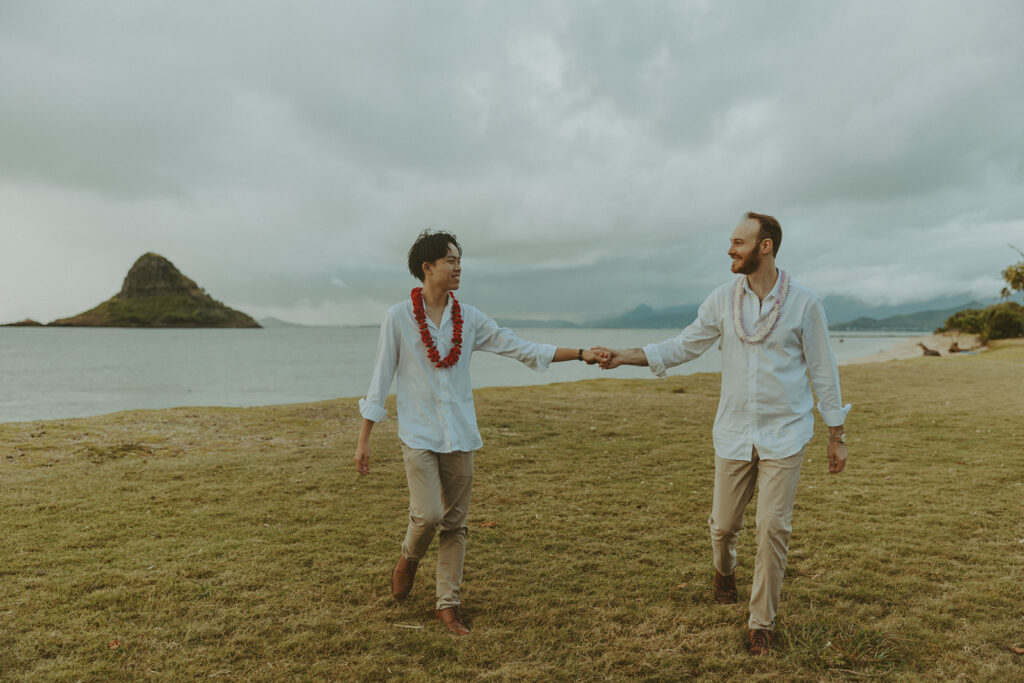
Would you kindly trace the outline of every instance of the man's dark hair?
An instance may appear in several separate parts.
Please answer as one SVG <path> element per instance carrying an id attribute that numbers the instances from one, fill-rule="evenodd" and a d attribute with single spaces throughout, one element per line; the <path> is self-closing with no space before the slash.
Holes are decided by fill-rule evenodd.
<path id="1" fill-rule="evenodd" d="M 757 220 L 760 226 L 758 238 L 758 245 L 765 239 L 771 239 L 773 244 L 773 256 L 777 256 L 782 240 L 782 229 L 777 219 L 769 215 L 761 214 L 753 212 L 747 212 L 746 218 Z"/>
<path id="2" fill-rule="evenodd" d="M 461 256 L 462 250 L 454 234 L 443 231 L 436 231 L 424 230 L 419 236 L 408 252 L 408 264 L 411 274 L 420 281 L 424 281 L 423 263 L 436 261 L 446 256 L 450 245 L 454 245 Z"/>

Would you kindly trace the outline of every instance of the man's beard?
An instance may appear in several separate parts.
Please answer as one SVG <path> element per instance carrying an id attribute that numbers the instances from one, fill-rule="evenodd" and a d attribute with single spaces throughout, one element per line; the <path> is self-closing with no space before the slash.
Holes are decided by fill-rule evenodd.
<path id="1" fill-rule="evenodd" d="M 736 272 L 745 275 L 749 275 L 757 271 L 761 264 L 761 257 L 758 251 L 752 251 L 749 256 L 741 260 L 740 264 Z"/>

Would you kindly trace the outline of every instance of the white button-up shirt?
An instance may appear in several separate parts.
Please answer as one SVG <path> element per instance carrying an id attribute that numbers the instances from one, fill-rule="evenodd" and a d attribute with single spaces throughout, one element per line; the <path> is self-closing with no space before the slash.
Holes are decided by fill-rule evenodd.
<path id="1" fill-rule="evenodd" d="M 460 302 L 463 320 L 462 352 L 456 365 L 443 369 L 436 368 L 429 359 L 415 319 L 411 299 L 389 308 L 381 326 L 377 359 L 367 396 L 358 403 L 363 418 L 379 423 L 387 417 L 385 401 L 393 380 L 396 384 L 399 437 L 408 447 L 446 453 L 456 451 L 474 451 L 483 445 L 477 425 L 470 375 L 470 359 L 473 351 L 482 350 L 517 359 L 534 370 L 545 371 L 553 359 L 556 349 L 554 345 L 523 341 L 509 328 L 503 328 L 476 308 Z M 452 346 L 453 325 L 450 300 L 443 311 L 440 329 L 427 317 L 428 329 L 441 358 L 446 357 Z"/>
<path id="2" fill-rule="evenodd" d="M 842 426 L 851 406 L 842 404 L 837 366 L 830 345 L 823 303 L 811 291 L 792 281 L 776 327 L 763 343 L 753 344 L 743 343 L 735 333 L 732 310 L 735 280 L 714 290 L 700 306 L 697 319 L 676 337 L 643 348 L 652 372 L 664 377 L 666 369 L 695 359 L 720 339 L 723 365 L 720 401 L 713 429 L 714 449 L 719 458 L 751 461 L 754 446 L 762 459 L 781 459 L 798 453 L 813 436 L 813 400 L 811 381 L 819 398 L 818 410 L 828 426 Z M 762 303 L 749 286 L 744 275 L 743 279 L 742 320 L 748 333 L 752 333 L 772 309 L 779 295 L 781 276 Z"/>

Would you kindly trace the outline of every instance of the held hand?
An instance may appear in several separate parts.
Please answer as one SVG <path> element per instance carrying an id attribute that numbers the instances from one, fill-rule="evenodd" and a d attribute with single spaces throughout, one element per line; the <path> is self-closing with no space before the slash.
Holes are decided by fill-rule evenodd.
<path id="1" fill-rule="evenodd" d="M 592 365 L 600 363 L 605 359 L 605 355 L 600 354 L 596 347 L 591 349 L 583 351 L 583 359 L 588 365 Z"/>
<path id="2" fill-rule="evenodd" d="M 601 368 L 607 370 L 615 368 L 622 364 L 623 360 L 621 353 L 615 350 L 604 347 L 593 347 L 591 350 L 595 353 L 598 358 Z"/>
<path id="3" fill-rule="evenodd" d="M 353 459 L 359 474 L 365 476 L 369 474 L 369 470 L 370 450 L 369 445 L 359 445 L 357 448 L 356 453 Z"/>
<path id="4" fill-rule="evenodd" d="M 829 466 L 829 472 L 833 474 L 842 472 L 845 466 L 847 458 L 847 446 L 841 442 L 830 440 L 827 447 L 827 455 Z"/>

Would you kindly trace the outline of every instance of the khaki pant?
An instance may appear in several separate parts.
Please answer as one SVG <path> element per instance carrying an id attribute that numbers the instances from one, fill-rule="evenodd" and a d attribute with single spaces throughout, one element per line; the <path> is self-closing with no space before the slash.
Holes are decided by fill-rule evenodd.
<path id="1" fill-rule="evenodd" d="M 733 574 L 736 567 L 736 541 L 743 524 L 743 513 L 757 486 L 759 490 L 756 515 L 756 537 L 757 549 L 750 600 L 749 629 L 773 630 L 786 564 L 795 496 L 804 450 L 781 460 L 760 460 L 755 448 L 750 462 L 716 458 L 713 506 L 708 522 L 710 528 L 715 569 L 724 576 Z"/>
<path id="2" fill-rule="evenodd" d="M 461 601 L 460 593 L 468 528 L 466 524 L 470 502 L 473 474 L 473 452 L 438 453 L 427 450 L 409 448 L 403 442 L 402 449 L 410 495 L 409 520 L 406 536 L 402 545 L 402 555 L 411 560 L 420 560 L 426 553 L 438 528 L 440 532 L 436 578 L 437 610 L 459 605 Z"/>

